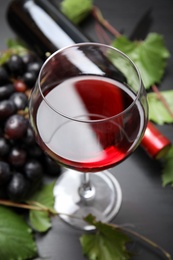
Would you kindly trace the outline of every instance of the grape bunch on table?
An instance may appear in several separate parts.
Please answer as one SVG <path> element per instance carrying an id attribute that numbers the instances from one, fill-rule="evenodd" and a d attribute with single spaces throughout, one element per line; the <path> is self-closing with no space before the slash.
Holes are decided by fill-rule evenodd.
<path id="1" fill-rule="evenodd" d="M 15 201 L 21 201 L 32 195 L 36 190 L 40 188 L 44 180 L 44 176 L 47 174 L 54 177 L 59 175 L 61 171 L 61 168 L 39 148 L 35 141 L 34 135 L 28 119 L 28 97 L 35 82 L 42 64 L 33 53 L 28 51 L 23 55 L 15 54 L 11 54 L 9 58 L 0 67 L 0 199 L 9 199 Z"/>

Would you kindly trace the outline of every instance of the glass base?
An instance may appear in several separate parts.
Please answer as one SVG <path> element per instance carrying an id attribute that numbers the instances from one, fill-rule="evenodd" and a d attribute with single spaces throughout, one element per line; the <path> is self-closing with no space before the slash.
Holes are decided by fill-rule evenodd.
<path id="1" fill-rule="evenodd" d="M 89 214 L 95 215 L 97 221 L 108 222 L 117 214 L 120 208 L 122 200 L 122 194 L 120 186 L 117 180 L 112 174 L 107 171 L 100 172 L 94 173 L 89 173 L 89 178 L 91 185 L 91 189 L 86 191 L 85 196 L 81 195 L 84 191 L 81 191 L 81 186 L 82 180 L 84 173 L 79 172 L 72 170 L 66 170 L 59 178 L 56 184 L 54 189 L 55 203 L 55 208 L 57 212 L 62 213 L 60 216 L 62 220 L 74 227 L 84 230 L 93 230 L 96 228 L 94 226 L 90 225 L 82 219 Z"/>

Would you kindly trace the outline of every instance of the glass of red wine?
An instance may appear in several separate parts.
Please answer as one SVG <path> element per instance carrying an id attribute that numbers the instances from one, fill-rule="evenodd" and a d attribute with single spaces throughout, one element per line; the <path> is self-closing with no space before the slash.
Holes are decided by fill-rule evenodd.
<path id="1" fill-rule="evenodd" d="M 82 43 L 66 47 L 52 54 L 45 62 L 42 67 L 35 87 L 31 95 L 29 108 L 30 114 L 30 120 L 38 143 L 47 154 L 63 166 L 64 170 L 62 174 L 58 179 L 54 189 L 55 201 L 55 209 L 59 212 L 62 219 L 66 222 L 75 227 L 86 230 L 91 230 L 95 228 L 91 225 L 89 225 L 82 219 L 89 214 L 95 215 L 96 219 L 105 222 L 112 220 L 119 210 L 122 202 L 122 194 L 120 186 L 117 180 L 107 169 L 115 166 L 129 156 L 139 145 L 145 131 L 148 113 L 148 109 L 145 90 L 139 73 L 135 65 L 128 57 L 118 50 L 110 46 L 94 43 Z"/>

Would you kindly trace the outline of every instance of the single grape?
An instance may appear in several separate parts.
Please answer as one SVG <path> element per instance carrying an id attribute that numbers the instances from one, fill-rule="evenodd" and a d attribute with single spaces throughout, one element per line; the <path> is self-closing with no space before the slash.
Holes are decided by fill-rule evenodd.
<path id="1" fill-rule="evenodd" d="M 6 120 L 4 131 L 7 137 L 11 139 L 19 139 L 23 138 L 23 137 L 26 133 L 28 125 L 28 121 L 21 115 L 16 114 L 11 116 Z"/>
<path id="2" fill-rule="evenodd" d="M 23 61 L 26 66 L 31 63 L 35 62 L 37 60 L 36 55 L 32 52 L 28 52 L 23 55 L 21 57 Z"/>
<path id="3" fill-rule="evenodd" d="M 43 152 L 41 148 L 35 143 L 36 144 L 32 145 L 32 148 L 28 150 L 28 153 L 30 157 L 34 158 L 38 158 L 39 159 L 40 158 L 41 159 L 43 155 Z"/>
<path id="4" fill-rule="evenodd" d="M 19 172 L 15 172 L 12 177 L 7 187 L 7 193 L 10 200 L 15 201 L 20 201 L 26 196 L 27 190 L 27 183 L 26 179 L 23 175 L 23 174 Z"/>
<path id="5" fill-rule="evenodd" d="M 9 82 L 9 75 L 6 69 L 2 66 L 0 66 L 0 85 L 2 85 Z"/>
<path id="6" fill-rule="evenodd" d="M 10 145 L 8 141 L 3 137 L 0 137 L 0 156 L 3 157 L 7 155 L 9 153 L 10 149 Z"/>
<path id="7" fill-rule="evenodd" d="M 0 161 L 0 186 L 1 186 L 7 183 L 10 179 L 12 175 L 9 164 L 3 161 Z"/>
<path id="8" fill-rule="evenodd" d="M 36 73 L 31 71 L 28 71 L 24 73 L 22 77 L 22 79 L 29 88 L 32 88 L 35 84 L 37 77 Z"/>
<path id="9" fill-rule="evenodd" d="M 29 63 L 27 67 L 27 71 L 32 72 L 34 72 L 37 76 L 41 68 L 42 64 L 41 62 L 35 61 L 36 62 Z"/>
<path id="10" fill-rule="evenodd" d="M 50 176 L 56 176 L 56 177 L 60 175 L 61 173 L 61 166 L 55 161 L 48 156 L 45 156 L 44 160 L 45 166 L 45 173 Z"/>
<path id="11" fill-rule="evenodd" d="M 14 84 L 9 83 L 9 84 L 1 86 L 0 87 L 0 100 L 6 99 L 9 98 L 12 93 L 14 93 L 15 89 L 13 85 Z"/>
<path id="12" fill-rule="evenodd" d="M 27 86 L 26 86 L 25 82 L 24 82 L 21 80 L 16 80 L 14 83 L 14 87 L 17 92 L 25 92 L 27 90 Z"/>
<path id="13" fill-rule="evenodd" d="M 4 101 L 0 101 L 0 120 L 2 120 L 6 119 L 10 116 L 14 114 L 16 111 L 16 107 L 14 103 L 15 102 L 13 102 L 10 100 L 2 100 Z"/>
<path id="14" fill-rule="evenodd" d="M 41 180 L 43 176 L 43 168 L 41 164 L 38 160 L 33 159 L 26 162 L 26 163 L 24 167 L 24 171 L 25 175 L 28 179 L 29 180 L 32 182 L 34 182 L 38 180 Z"/>
<path id="15" fill-rule="evenodd" d="M 25 65 L 22 59 L 19 55 L 15 54 L 11 55 L 11 56 L 7 62 L 6 65 L 12 75 L 22 75 L 24 73 L 25 69 Z"/>
<path id="16" fill-rule="evenodd" d="M 23 148 L 19 147 L 13 147 L 10 152 L 8 158 L 8 160 L 10 164 L 16 167 L 20 167 L 24 165 L 26 161 L 27 155 L 26 151 Z"/>
<path id="17" fill-rule="evenodd" d="M 22 110 L 26 108 L 28 104 L 28 98 L 25 93 L 19 92 L 15 92 L 17 93 L 13 93 L 10 97 L 10 100 L 12 100 L 16 106 L 18 110 Z"/>
<path id="18" fill-rule="evenodd" d="M 36 144 L 35 143 L 35 138 L 34 133 L 30 125 L 29 125 L 27 129 L 26 133 L 22 140 L 24 144 L 28 145 L 29 146 Z"/>

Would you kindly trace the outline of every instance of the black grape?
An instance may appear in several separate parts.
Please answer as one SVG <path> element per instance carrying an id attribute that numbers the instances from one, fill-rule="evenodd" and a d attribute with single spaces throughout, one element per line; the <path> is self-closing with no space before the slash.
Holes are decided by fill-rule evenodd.
<path id="1" fill-rule="evenodd" d="M 0 162 L 0 186 L 1 186 L 8 182 L 10 179 L 12 175 L 9 164 L 5 162 L 1 161 Z"/>
<path id="2" fill-rule="evenodd" d="M 40 162 L 34 159 L 33 159 L 29 161 L 25 164 L 24 171 L 25 175 L 30 181 L 34 182 L 38 180 L 42 179 L 43 175 L 43 168 Z"/>
<path id="3" fill-rule="evenodd" d="M 27 155 L 26 151 L 23 148 L 19 147 L 13 147 L 10 152 L 8 158 L 10 164 L 16 167 L 20 167 L 24 165 L 26 161 Z"/>
<path id="4" fill-rule="evenodd" d="M 9 198 L 13 201 L 20 201 L 25 198 L 25 197 L 27 193 L 27 182 L 25 178 L 22 173 L 18 172 L 14 172 L 12 177 L 7 187 L 7 193 Z"/>
<path id="5" fill-rule="evenodd" d="M 16 111 L 16 107 L 13 101 L 9 100 L 3 100 L 1 101 L 0 102 L 0 120 L 2 120 L 6 119 L 10 116 L 14 114 Z"/>
<path id="6" fill-rule="evenodd" d="M 27 67 L 27 71 L 32 72 L 34 72 L 37 76 L 41 68 L 42 64 L 43 63 L 39 62 L 35 61 L 36 62 L 29 63 Z"/>
<path id="7" fill-rule="evenodd" d="M 9 97 L 10 97 L 11 94 L 14 93 L 15 89 L 13 85 L 13 84 L 10 83 L 2 86 L 0 86 L 0 100 L 7 99 Z"/>
<path id="8" fill-rule="evenodd" d="M 8 141 L 8 139 L 7 141 L 4 137 L 0 137 L 0 156 L 3 157 L 7 155 L 9 153 L 10 149 L 10 145 Z"/>
<path id="9" fill-rule="evenodd" d="M 56 177 L 54 176 L 59 176 L 61 172 L 61 166 L 56 162 L 48 156 L 46 156 L 44 160 L 45 166 L 45 173 L 48 175 L 54 177 L 52 176 Z"/>
<path id="10" fill-rule="evenodd" d="M 37 74 L 33 71 L 27 71 L 27 72 L 23 74 L 22 79 L 29 88 L 35 87 L 34 86 L 37 78 Z"/>
<path id="11" fill-rule="evenodd" d="M 37 59 L 36 55 L 32 52 L 28 52 L 23 55 L 21 57 L 25 65 L 28 66 L 29 64 L 34 62 L 38 60 Z"/>
<path id="12" fill-rule="evenodd" d="M 6 64 L 6 66 L 9 71 L 12 75 L 22 75 L 25 70 L 25 65 L 22 59 L 19 55 L 13 54 L 9 59 Z"/>
<path id="13" fill-rule="evenodd" d="M 35 144 L 35 138 L 34 133 L 30 125 L 29 125 L 27 129 L 26 133 L 22 140 L 23 140 L 24 144 L 28 145 L 28 148 L 33 149 L 33 146 L 31 148 L 31 145 L 36 145 Z"/>
<path id="14" fill-rule="evenodd" d="M 5 124 L 5 128 L 4 130 L 7 137 L 13 139 L 21 139 L 25 134 L 27 130 L 28 125 L 28 121 L 26 120 L 24 116 L 16 114 L 17 115 L 13 115 L 8 118 Z"/>
<path id="15" fill-rule="evenodd" d="M 2 66 L 0 66 L 0 85 L 2 85 L 9 82 L 9 75 L 6 69 Z"/>
<path id="16" fill-rule="evenodd" d="M 10 100 L 13 101 L 13 102 L 16 106 L 18 110 L 22 110 L 25 109 L 28 104 L 28 99 L 25 93 L 19 92 L 17 92 L 15 93 L 10 96 Z"/>

